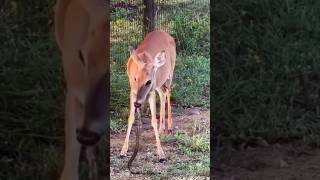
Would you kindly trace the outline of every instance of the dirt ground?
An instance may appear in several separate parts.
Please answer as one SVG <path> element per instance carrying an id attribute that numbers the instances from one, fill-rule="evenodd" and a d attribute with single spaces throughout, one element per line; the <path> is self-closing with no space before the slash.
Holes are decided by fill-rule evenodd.
<path id="1" fill-rule="evenodd" d="M 118 133 L 111 133 L 111 151 L 110 149 L 111 157 L 110 156 L 111 162 L 110 168 L 111 172 L 111 179 L 209 179 L 209 151 L 205 152 L 193 152 L 189 155 L 177 150 L 180 143 L 174 140 L 172 141 L 161 140 L 161 144 L 166 156 L 166 162 L 160 163 L 156 153 L 155 138 L 153 129 L 150 121 L 150 117 L 142 118 L 142 126 L 140 140 L 140 149 L 138 154 L 133 162 L 132 167 L 136 170 L 146 173 L 142 175 L 131 175 L 127 167 L 127 163 L 132 154 L 135 141 L 135 134 L 133 131 L 130 136 L 129 148 L 127 157 L 120 159 L 119 154 L 125 138 L 125 131 Z M 195 133 L 194 128 L 195 125 L 200 126 L 202 125 L 202 130 L 207 129 L 209 133 L 209 110 L 205 109 L 194 108 L 182 109 L 184 108 L 173 107 L 173 128 L 174 126 L 173 134 L 169 135 L 161 135 L 161 137 L 165 136 L 168 139 L 179 131 L 183 131 L 191 137 Z M 201 167 L 197 169 L 195 174 L 191 172 L 196 163 Z M 202 163 L 204 158 L 207 158 L 206 162 L 208 163 L 204 165 Z M 201 165 L 203 165 L 205 170 L 202 171 Z M 207 143 L 209 144 L 209 138 Z"/>
<path id="2" fill-rule="evenodd" d="M 217 180 L 320 180 L 320 150 L 308 150 L 292 145 L 284 144 L 280 145 L 280 144 L 269 145 L 265 143 L 264 146 L 256 147 L 254 148 L 250 147 L 243 150 L 239 150 L 231 152 L 226 157 L 226 154 L 222 155 L 223 157 L 217 158 L 213 177 Z"/>
<path id="3" fill-rule="evenodd" d="M 214 169 L 213 179 L 218 180 L 320 180 L 320 150 L 309 150 L 298 145 L 290 144 L 269 144 L 262 141 L 256 146 L 247 146 L 236 150 L 231 148 L 225 149 L 220 149 L 213 163 Z M 190 166 L 193 166 L 205 158 L 209 159 L 209 152 L 195 152 L 190 155 L 178 151 L 178 143 L 174 141 L 162 141 L 162 146 L 166 154 L 167 162 L 161 164 L 155 154 L 155 139 L 153 130 L 150 123 L 150 117 L 143 118 L 142 131 L 140 139 L 140 150 L 132 166 L 136 170 L 144 172 L 144 175 L 130 175 L 127 167 L 127 163 L 132 154 L 135 138 L 135 134 L 131 132 L 128 156 L 123 159 L 119 158 L 119 153 L 125 137 L 125 130 L 120 133 L 111 133 L 111 179 L 209 179 L 209 171 L 197 171 L 197 173 L 190 173 Z M 195 122 L 209 128 L 209 110 L 204 109 L 192 108 L 184 109 L 176 107 L 173 113 L 174 119 L 174 133 L 183 130 L 191 137 L 194 132 Z"/>

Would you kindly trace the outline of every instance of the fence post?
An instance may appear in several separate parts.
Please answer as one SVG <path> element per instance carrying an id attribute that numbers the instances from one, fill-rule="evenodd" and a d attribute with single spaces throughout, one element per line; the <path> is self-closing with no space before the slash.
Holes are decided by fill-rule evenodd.
<path id="1" fill-rule="evenodd" d="M 154 0 L 143 0 L 143 3 L 145 7 L 144 12 L 143 20 L 144 26 L 144 36 L 155 29 L 155 12 L 156 8 Z"/>

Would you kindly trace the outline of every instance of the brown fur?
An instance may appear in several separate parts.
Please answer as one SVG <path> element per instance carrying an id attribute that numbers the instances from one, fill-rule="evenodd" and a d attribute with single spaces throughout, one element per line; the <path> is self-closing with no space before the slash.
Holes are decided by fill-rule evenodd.
<path id="1" fill-rule="evenodd" d="M 106 126 L 106 113 L 107 108 L 106 95 L 106 75 L 108 68 L 108 61 L 107 40 L 109 32 L 108 7 L 107 2 L 103 0 L 57 0 L 54 9 L 55 38 L 62 55 L 62 60 L 64 75 L 66 82 L 65 127 L 65 145 L 64 168 L 60 180 L 79 180 L 79 175 L 78 168 L 81 144 L 77 140 L 85 139 L 92 144 L 97 144 L 97 140 L 104 134 Z M 83 144 L 86 148 L 87 157 L 90 164 L 94 167 L 95 163 L 94 151 L 95 145 L 89 146 Z M 89 135 L 94 135 L 94 138 Z"/>
<path id="2" fill-rule="evenodd" d="M 162 123 L 165 122 L 165 108 L 166 98 L 168 101 L 168 116 L 166 129 L 172 130 L 172 121 L 170 99 L 172 79 L 176 60 L 176 48 L 174 40 L 168 33 L 161 31 L 154 31 L 147 35 L 136 50 L 132 51 L 127 64 L 127 72 L 130 84 L 130 111 L 128 121 L 128 128 L 126 138 L 120 154 L 121 156 L 125 156 L 127 152 L 130 133 L 134 119 L 135 106 L 141 104 L 147 99 L 149 102 L 152 118 L 151 120 L 154 130 L 156 138 L 157 152 L 161 160 L 166 159 L 160 143 L 159 134 L 163 129 Z M 160 109 L 160 116 L 159 131 L 158 129 L 156 116 L 155 91 L 157 91 L 160 97 L 161 106 Z"/>

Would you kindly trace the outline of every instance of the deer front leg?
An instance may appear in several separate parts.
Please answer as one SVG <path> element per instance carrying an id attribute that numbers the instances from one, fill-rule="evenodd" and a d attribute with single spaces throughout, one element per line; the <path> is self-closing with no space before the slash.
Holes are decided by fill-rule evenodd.
<path id="1" fill-rule="evenodd" d="M 168 107 L 168 111 L 167 124 L 168 132 L 171 133 L 172 133 L 172 118 L 171 103 L 171 90 L 172 89 L 168 88 L 166 90 L 167 103 Z"/>
<path id="2" fill-rule="evenodd" d="M 135 112 L 134 103 L 136 99 L 136 98 L 132 91 L 130 94 L 130 110 L 128 120 L 128 125 L 126 137 L 120 154 L 120 157 L 122 157 L 126 156 L 128 150 L 129 138 L 131 132 L 132 126 L 134 122 L 134 116 Z"/>
<path id="3" fill-rule="evenodd" d="M 157 88 L 157 91 L 159 95 L 160 101 L 160 112 L 159 127 L 159 134 L 161 134 L 162 133 L 165 128 L 166 130 L 165 119 L 165 109 L 166 101 L 166 97 L 163 90 L 161 88 Z"/>
<path id="4" fill-rule="evenodd" d="M 78 169 L 80 150 L 81 146 L 77 139 L 76 135 L 77 121 L 81 120 L 81 107 L 74 96 L 73 97 L 71 93 L 67 92 L 66 99 L 66 105 L 65 110 L 66 108 L 65 127 L 65 149 L 64 166 L 62 174 L 60 178 L 60 180 L 78 180 Z"/>
<path id="5" fill-rule="evenodd" d="M 160 159 L 160 162 L 164 162 L 165 160 L 165 155 L 163 150 L 161 146 L 158 130 L 157 126 L 156 111 L 156 102 L 155 91 L 151 91 L 153 92 L 150 92 L 150 96 L 148 100 L 149 102 L 151 113 L 151 123 L 154 130 L 155 135 L 156 139 L 157 153 Z"/>

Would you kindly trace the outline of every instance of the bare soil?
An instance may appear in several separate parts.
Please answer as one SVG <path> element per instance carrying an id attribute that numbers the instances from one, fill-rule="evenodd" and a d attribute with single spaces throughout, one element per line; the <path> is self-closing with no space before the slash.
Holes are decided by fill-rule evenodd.
<path id="1" fill-rule="evenodd" d="M 150 121 L 150 117 L 142 118 L 142 126 L 140 140 L 140 149 L 138 154 L 133 162 L 132 166 L 134 169 L 144 173 L 145 174 L 134 175 L 130 174 L 127 165 L 128 161 L 132 155 L 135 142 L 135 133 L 131 132 L 128 152 L 127 157 L 123 158 L 118 157 L 125 138 L 126 130 L 120 133 L 111 133 L 111 151 L 110 149 L 111 157 L 111 163 L 110 167 L 111 179 L 186 179 L 209 179 L 209 172 L 203 172 L 204 174 L 199 173 L 195 175 L 188 176 L 188 167 L 194 163 L 201 162 L 204 156 L 209 159 L 209 152 L 197 152 L 190 155 L 184 154 L 177 150 L 178 142 L 161 142 L 161 144 L 166 156 L 166 162 L 160 163 L 157 155 L 156 154 L 156 149 L 154 132 Z M 161 136 L 173 136 L 174 133 L 181 130 L 185 131 L 191 136 L 193 132 L 193 127 L 195 123 L 202 123 L 205 127 L 209 127 L 209 110 L 206 109 L 192 108 L 185 109 L 177 107 L 173 107 L 173 128 L 174 126 L 173 134 L 169 135 L 162 134 Z M 133 131 L 135 131 L 135 127 L 133 127 Z"/>
<path id="2" fill-rule="evenodd" d="M 215 158 L 215 162 L 211 162 L 214 167 L 213 179 L 218 180 L 320 180 L 320 150 L 309 150 L 293 143 L 289 144 L 269 144 L 264 142 L 259 145 L 254 147 L 250 146 L 236 150 L 232 148 L 220 149 Z M 135 141 L 135 134 L 131 132 L 128 156 L 122 159 L 118 157 L 125 137 L 125 130 L 120 133 L 111 133 L 111 179 L 209 179 L 208 172 L 193 174 L 189 174 L 188 165 L 200 162 L 203 157 L 209 158 L 209 152 L 195 153 L 191 155 L 184 154 L 177 150 L 177 142 L 162 142 L 162 146 L 166 154 L 167 162 L 160 163 L 156 154 L 155 139 L 153 130 L 150 123 L 150 117 L 144 117 L 143 121 L 140 140 L 140 150 L 132 166 L 137 170 L 144 172 L 144 174 L 136 175 L 132 175 L 127 168 L 127 163 L 132 154 Z M 185 130 L 191 137 L 195 123 L 202 123 L 209 128 L 210 115 L 208 109 L 191 108 L 185 109 L 176 107 L 173 113 L 174 131 Z"/>
<path id="3" fill-rule="evenodd" d="M 227 153 L 221 154 L 221 157 L 217 157 L 216 163 L 213 163 L 215 168 L 213 177 L 217 180 L 320 180 L 320 150 L 306 150 L 303 148 L 295 146 L 291 144 L 277 144 L 271 145 L 265 144 L 264 147 L 260 146 L 254 148 L 250 147 L 243 150 L 238 150 Z"/>

